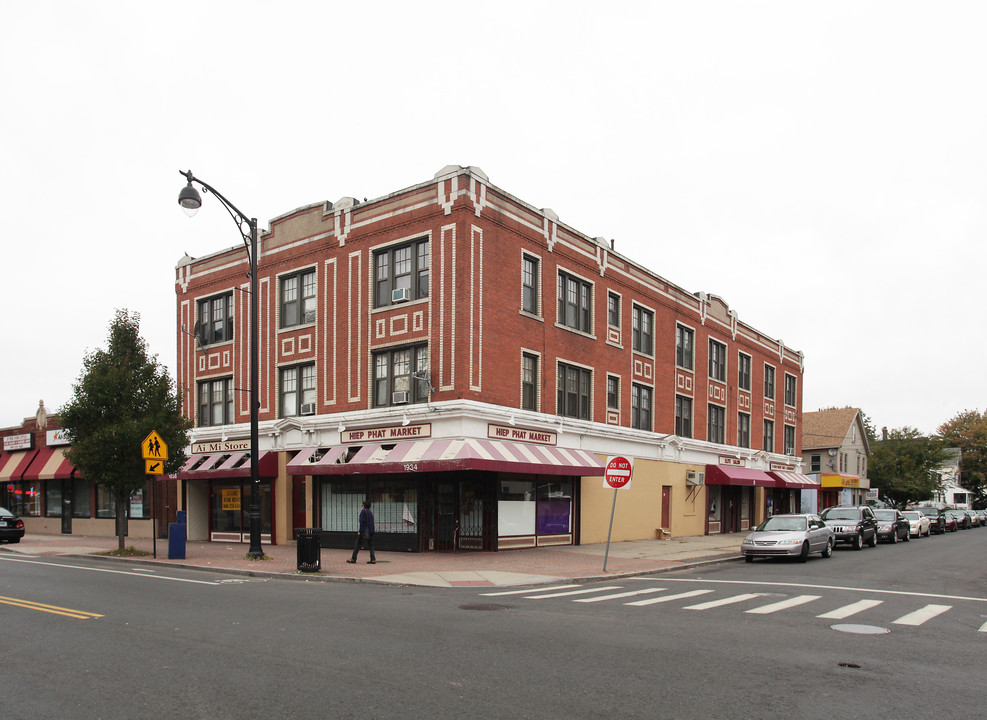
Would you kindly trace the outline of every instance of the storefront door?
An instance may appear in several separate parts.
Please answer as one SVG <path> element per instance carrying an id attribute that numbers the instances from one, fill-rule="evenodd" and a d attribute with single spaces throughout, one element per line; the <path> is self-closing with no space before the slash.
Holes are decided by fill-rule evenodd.
<path id="1" fill-rule="evenodd" d="M 210 488 L 210 540 L 250 543 L 250 481 L 212 481 Z M 261 543 L 272 543 L 272 499 L 270 482 L 260 482 Z"/>

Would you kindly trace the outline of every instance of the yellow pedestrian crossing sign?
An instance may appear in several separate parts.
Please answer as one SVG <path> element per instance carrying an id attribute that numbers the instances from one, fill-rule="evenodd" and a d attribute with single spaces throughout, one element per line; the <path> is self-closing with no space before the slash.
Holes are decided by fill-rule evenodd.
<path id="1" fill-rule="evenodd" d="M 163 461 L 159 460 L 145 460 L 145 474 L 158 475 L 164 474 L 163 467 Z"/>
<path id="2" fill-rule="evenodd" d="M 142 442 L 142 459 L 149 461 L 158 461 L 162 462 L 168 460 L 168 448 L 166 444 L 156 431 L 152 431 Z M 150 472 L 150 465 L 147 471 Z"/>

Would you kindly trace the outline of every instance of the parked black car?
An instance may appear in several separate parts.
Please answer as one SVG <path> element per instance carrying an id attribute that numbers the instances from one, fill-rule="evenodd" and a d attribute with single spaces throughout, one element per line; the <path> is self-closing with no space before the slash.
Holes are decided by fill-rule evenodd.
<path id="1" fill-rule="evenodd" d="M 850 544 L 854 550 L 860 550 L 865 542 L 872 547 L 877 547 L 877 532 L 878 524 L 873 511 L 869 506 L 837 506 L 825 509 L 821 514 L 823 521 L 834 530 L 836 541 Z"/>
<path id="2" fill-rule="evenodd" d="M 896 543 L 900 540 L 906 541 L 910 541 L 910 526 L 908 521 L 898 509 L 876 509 L 874 514 L 878 522 L 878 536 L 879 540 L 886 541 L 890 543 Z"/>
<path id="3" fill-rule="evenodd" d="M 18 543 L 23 536 L 25 531 L 23 521 L 5 508 L 0 507 L 0 542 L 14 543 Z"/>
<path id="4" fill-rule="evenodd" d="M 930 519 L 930 531 L 934 534 L 944 534 L 946 531 L 946 521 L 945 512 L 938 508 L 921 506 L 921 507 L 912 508 L 922 513 Z"/>

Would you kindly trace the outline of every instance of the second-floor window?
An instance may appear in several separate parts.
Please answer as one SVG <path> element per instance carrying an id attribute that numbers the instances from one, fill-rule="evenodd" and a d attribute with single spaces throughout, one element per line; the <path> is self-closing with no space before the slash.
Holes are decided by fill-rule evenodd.
<path id="1" fill-rule="evenodd" d="M 773 400 L 775 397 L 775 367 L 768 365 L 764 365 L 764 397 L 769 398 Z"/>
<path id="2" fill-rule="evenodd" d="M 202 300 L 198 302 L 198 329 L 197 336 L 200 344 L 205 345 L 233 340 L 233 323 L 232 292 Z"/>
<path id="3" fill-rule="evenodd" d="M 722 343 L 711 339 L 709 342 L 709 378 L 723 382 L 726 382 L 726 346 Z"/>
<path id="4" fill-rule="evenodd" d="M 751 356 L 741 353 L 738 356 L 738 385 L 741 390 L 751 391 Z"/>
<path id="5" fill-rule="evenodd" d="M 632 312 L 632 342 L 633 350 L 649 355 L 653 354 L 653 336 L 654 316 L 653 312 L 634 304 Z"/>
<path id="6" fill-rule="evenodd" d="M 620 382 L 620 378 L 617 376 L 609 375 L 607 379 L 607 405 L 608 409 L 619 410 Z"/>
<path id="7" fill-rule="evenodd" d="M 537 258 L 524 254 L 522 264 L 522 311 L 538 316 L 539 310 L 539 262 Z"/>
<path id="8" fill-rule="evenodd" d="M 676 365 L 685 369 L 692 370 L 694 366 L 693 344 L 694 340 L 694 330 L 677 324 L 676 337 Z"/>
<path id="9" fill-rule="evenodd" d="M 282 328 L 316 322 L 316 274 L 314 270 L 307 270 L 280 277 L 280 315 Z"/>
<path id="10" fill-rule="evenodd" d="M 785 373 L 785 405 L 792 407 L 796 407 L 797 397 L 797 380 L 795 376 Z"/>
<path id="11" fill-rule="evenodd" d="M 680 437 L 688 438 L 692 438 L 692 417 L 693 399 L 683 396 L 677 395 L 675 399 L 675 434 Z"/>
<path id="12" fill-rule="evenodd" d="M 651 388 L 633 383 L 631 390 L 631 427 L 636 429 L 645 430 L 651 430 L 652 406 L 652 392 Z"/>
<path id="13" fill-rule="evenodd" d="M 795 426 L 785 425 L 784 432 L 785 454 L 788 455 L 795 455 Z"/>
<path id="14" fill-rule="evenodd" d="M 558 277 L 558 323 L 566 327 L 586 333 L 592 333 L 592 284 L 560 270 Z"/>
<path id="15" fill-rule="evenodd" d="M 810 472 L 821 472 L 822 467 L 821 460 L 821 455 L 817 454 L 810 455 Z"/>
<path id="16" fill-rule="evenodd" d="M 425 379 L 428 365 L 427 344 L 411 347 L 397 348 L 380 352 L 374 354 L 374 406 L 378 407 L 423 402 L 427 400 L 429 386 Z"/>
<path id="17" fill-rule="evenodd" d="M 590 370 L 565 364 L 559 363 L 558 368 L 557 391 L 557 400 L 558 414 L 567 417 L 590 420 L 590 413 L 592 382 L 592 375 Z"/>
<path id="18" fill-rule="evenodd" d="M 429 239 L 421 238 L 405 244 L 389 247 L 374 254 L 375 291 L 375 307 L 383 307 L 402 302 L 426 298 L 429 293 L 429 274 L 430 268 Z"/>
<path id="19" fill-rule="evenodd" d="M 763 438 L 762 449 L 767 452 L 774 452 L 774 422 L 771 420 L 763 420 Z"/>
<path id="20" fill-rule="evenodd" d="M 722 444 L 725 442 L 725 409 L 719 406 L 710 404 L 708 405 L 707 426 L 707 441 Z"/>
<path id="21" fill-rule="evenodd" d="M 199 414 L 198 423 L 200 427 L 233 424 L 233 394 L 231 377 L 213 380 L 203 381 L 198 384 Z"/>
<path id="22" fill-rule="evenodd" d="M 281 417 L 289 417 L 315 414 L 316 406 L 316 375 L 314 363 L 287 368 L 283 368 L 280 373 L 281 403 Z"/>
<path id="23" fill-rule="evenodd" d="M 739 447 L 748 448 L 750 447 L 750 430 L 751 416 L 747 413 L 738 413 L 738 431 L 737 429 L 738 438 L 737 443 Z"/>
<path id="24" fill-rule="evenodd" d="M 608 295 L 607 320 L 609 326 L 620 329 L 620 314 L 621 296 L 613 292 L 609 292 Z"/>
<path id="25" fill-rule="evenodd" d="M 522 380 L 521 385 L 522 389 L 521 406 L 522 409 L 536 411 L 538 408 L 538 356 L 525 352 L 522 356 Z"/>

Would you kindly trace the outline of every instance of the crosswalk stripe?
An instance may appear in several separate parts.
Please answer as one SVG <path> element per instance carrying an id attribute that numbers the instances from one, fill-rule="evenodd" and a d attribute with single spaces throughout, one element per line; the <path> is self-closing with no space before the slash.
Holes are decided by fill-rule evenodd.
<path id="1" fill-rule="evenodd" d="M 579 587 L 579 584 L 567 584 L 569 585 L 564 585 L 541 588 L 535 590 L 530 587 L 518 590 L 503 591 L 487 593 L 482 593 L 479 595 L 486 597 L 503 596 L 530 593 L 531 592 L 545 592 Z"/>
<path id="2" fill-rule="evenodd" d="M 576 595 L 613 590 L 617 590 L 621 589 L 621 586 L 606 586 L 608 587 L 587 588 L 579 590 L 574 590 L 543 595 L 533 595 L 525 596 L 525 599 L 546 599 Z"/>
<path id="3" fill-rule="evenodd" d="M 587 603 L 598 602 L 607 600 L 611 600 L 640 595 L 664 591 L 666 588 L 648 588 L 650 589 L 637 590 L 589 598 L 578 598 L 572 602 Z"/>
<path id="4" fill-rule="evenodd" d="M 746 593 L 722 599 L 685 607 L 682 609 L 697 610 L 704 610 L 722 606 L 741 602 L 762 596 L 764 593 Z"/>
<path id="5" fill-rule="evenodd" d="M 768 614 L 789 608 L 794 607 L 811 602 L 820 598 L 822 596 L 814 595 L 801 595 L 781 601 L 751 609 L 746 611 L 746 613 L 755 614 Z"/>
<path id="6" fill-rule="evenodd" d="M 672 601 L 692 597 L 703 595 L 713 591 L 705 588 L 704 590 L 699 590 L 689 591 L 673 595 L 654 598 L 631 602 L 624 604 L 631 606 L 643 606 Z"/>
<path id="7" fill-rule="evenodd" d="M 920 625 L 928 620 L 937 616 L 951 609 L 951 605 L 941 605 L 931 604 L 906 615 L 896 620 L 892 621 L 893 624 L 916 626 Z"/>
<path id="8" fill-rule="evenodd" d="M 983 632 L 987 633 L 987 622 L 986 622 L 979 628 L 979 632 Z"/>
<path id="9" fill-rule="evenodd" d="M 884 602 L 880 600 L 865 599 L 817 616 L 817 618 L 824 619 L 844 619 L 858 613 L 877 606 Z"/>

